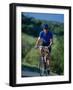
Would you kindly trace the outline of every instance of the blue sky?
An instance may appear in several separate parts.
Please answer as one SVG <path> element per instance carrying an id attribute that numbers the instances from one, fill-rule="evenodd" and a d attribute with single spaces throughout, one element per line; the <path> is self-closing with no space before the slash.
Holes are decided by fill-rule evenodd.
<path id="1" fill-rule="evenodd" d="M 30 13 L 26 12 L 23 14 L 29 17 L 33 17 L 37 19 L 50 21 L 55 21 L 63 23 L 64 21 L 64 14 L 55 14 L 43 13 L 32 13 L 28 12 Z"/>

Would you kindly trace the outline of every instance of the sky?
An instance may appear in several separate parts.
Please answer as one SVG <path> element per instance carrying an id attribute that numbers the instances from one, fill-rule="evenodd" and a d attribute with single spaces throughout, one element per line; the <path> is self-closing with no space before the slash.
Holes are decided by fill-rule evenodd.
<path id="1" fill-rule="evenodd" d="M 28 12 L 30 13 L 26 12 L 23 14 L 29 17 L 33 17 L 37 19 L 50 21 L 55 21 L 63 23 L 64 21 L 64 14 L 55 14 L 43 13 L 34 13 Z"/>

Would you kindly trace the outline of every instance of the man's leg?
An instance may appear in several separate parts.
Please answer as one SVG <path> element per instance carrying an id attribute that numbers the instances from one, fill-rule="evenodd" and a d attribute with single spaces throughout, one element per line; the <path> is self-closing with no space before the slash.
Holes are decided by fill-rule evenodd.
<path id="1" fill-rule="evenodd" d="M 47 71 L 49 75 L 50 72 L 50 63 L 51 59 L 50 52 L 47 57 L 46 66 L 47 64 Z"/>

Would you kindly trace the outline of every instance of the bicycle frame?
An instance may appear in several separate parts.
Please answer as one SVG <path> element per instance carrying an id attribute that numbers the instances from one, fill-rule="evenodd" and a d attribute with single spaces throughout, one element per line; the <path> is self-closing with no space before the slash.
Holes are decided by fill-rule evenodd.
<path id="1" fill-rule="evenodd" d="M 41 52 L 41 58 L 39 68 L 40 66 L 40 75 L 43 76 L 46 72 L 46 77 L 48 75 L 47 72 L 48 67 L 47 62 L 48 59 L 49 61 L 49 51 L 48 46 L 39 46 L 39 48 Z"/>

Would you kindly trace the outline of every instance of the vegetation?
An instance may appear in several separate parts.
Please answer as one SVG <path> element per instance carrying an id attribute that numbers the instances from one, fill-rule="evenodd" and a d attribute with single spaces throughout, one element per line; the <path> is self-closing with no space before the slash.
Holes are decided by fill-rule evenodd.
<path id="1" fill-rule="evenodd" d="M 49 25 L 50 29 L 51 32 L 52 30 L 53 34 L 53 42 L 51 56 L 51 68 L 52 72 L 54 72 L 60 75 L 62 75 L 64 72 L 64 27 L 63 23 L 48 21 L 35 19 L 35 18 L 25 16 L 25 14 L 24 16 L 22 12 L 22 40 L 21 38 L 22 42 L 22 65 L 30 65 L 32 68 L 32 66 L 39 67 L 39 65 L 40 55 L 39 50 L 38 50 L 34 48 L 38 35 L 39 37 L 39 32 L 42 31 L 42 24 L 47 23 Z"/>

